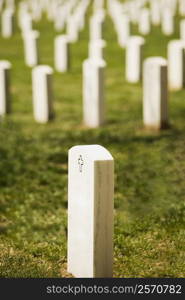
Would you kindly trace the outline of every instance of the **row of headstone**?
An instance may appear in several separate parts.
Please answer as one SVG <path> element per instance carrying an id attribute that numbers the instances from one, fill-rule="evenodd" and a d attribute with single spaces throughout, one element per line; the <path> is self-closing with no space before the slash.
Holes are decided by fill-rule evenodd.
<path id="1" fill-rule="evenodd" d="M 168 123 L 168 94 L 167 61 L 159 57 L 146 59 L 144 63 L 143 82 L 143 117 L 145 126 L 149 128 L 160 129 L 166 127 Z M 105 120 L 105 110 L 104 87 L 104 72 L 106 65 L 105 61 L 101 59 L 91 59 L 86 60 L 83 65 L 83 110 L 84 122 L 86 126 L 93 128 L 101 126 Z M 54 117 L 53 108 L 52 77 L 53 70 L 48 66 L 37 66 L 32 70 L 33 98 L 33 107 L 35 120 L 40 123 L 46 123 Z M 10 63 L 3 61 L 0 64 L 0 88 L 1 92 L 0 97 L 0 115 L 4 115 L 10 111 L 9 78 Z"/>
<path id="2" fill-rule="evenodd" d="M 122 8 L 122 4 L 119 1 L 115 0 L 109 0 L 108 3 L 108 10 L 111 17 L 113 21 L 116 32 L 117 32 L 118 40 L 119 45 L 124 48 L 125 47 L 130 36 L 130 20 L 128 14 L 126 14 Z"/>
<path id="3" fill-rule="evenodd" d="M 161 24 L 162 32 L 166 35 L 171 35 L 174 31 L 174 17 L 176 9 L 175 4 L 169 5 L 172 1 L 165 0 L 143 1 L 133 0 L 129 3 L 127 2 L 123 4 L 116 0 L 109 0 L 108 3 L 109 12 L 113 20 L 118 36 L 118 40 L 121 47 L 125 47 L 128 38 L 130 34 L 130 22 L 137 22 L 139 28 L 139 32 L 144 35 L 150 33 L 151 24 L 156 25 Z M 85 23 L 84 19 L 86 14 L 87 8 L 90 3 L 90 0 L 84 0 L 64 1 L 44 1 L 21 1 L 19 5 L 18 16 L 18 23 L 22 31 L 32 30 L 32 21 L 35 20 L 33 12 L 40 8 L 42 13 L 46 10 L 50 14 L 53 16 L 51 18 L 56 24 L 57 29 L 62 31 L 67 24 L 67 33 L 71 42 L 74 42 L 78 40 L 79 31 L 83 28 Z M 2 33 L 3 37 L 10 37 L 13 33 L 14 29 L 14 25 L 15 8 L 14 4 L 9 4 L 2 12 Z M 92 39 L 97 36 L 101 39 L 102 22 L 103 16 L 97 13 L 103 11 L 103 1 L 99 1 L 99 5 L 94 2 L 96 9 L 93 17 L 90 23 L 90 34 Z M 184 1 L 179 1 L 179 8 L 180 14 L 184 16 Z M 150 8 L 143 6 L 149 3 L 150 4 Z M 60 12 L 62 12 L 62 16 L 66 16 L 62 18 Z"/>
<path id="4" fill-rule="evenodd" d="M 171 40 L 168 44 L 167 58 L 168 62 L 168 88 L 171 90 L 180 90 L 184 88 L 185 84 L 185 40 Z M 144 38 L 137 36 L 131 36 L 127 42 L 126 51 L 126 62 L 125 66 L 126 74 L 126 80 L 131 83 L 135 83 L 139 82 L 142 78 L 143 53 Z"/>
<path id="5" fill-rule="evenodd" d="M 124 48 L 125 47 L 130 34 L 130 29 L 131 23 L 138 25 L 138 30 L 140 34 L 145 35 L 149 34 L 151 30 L 151 26 L 157 26 L 161 25 L 161 30 L 164 35 L 169 36 L 173 34 L 175 29 L 175 16 L 178 8 L 180 16 L 185 16 L 185 7 L 184 0 L 178 0 L 180 1 L 172 0 L 145 0 L 141 1 L 137 0 L 133 0 L 122 3 L 118 0 L 108 0 L 108 10 L 114 24 L 118 37 L 118 41 L 120 46 Z"/>
<path id="6" fill-rule="evenodd" d="M 46 12 L 48 16 L 48 19 L 54 22 L 54 26 L 57 31 L 62 31 L 67 25 L 67 33 L 71 42 L 77 41 L 80 30 L 84 28 L 87 9 L 90 3 L 90 0 L 67 0 L 63 1 L 55 0 L 44 1 L 38 0 L 34 0 L 30 1 L 29 0 L 25 1 L 20 1 L 18 8 L 18 24 L 21 30 L 24 31 L 32 30 L 32 25 L 33 21 L 40 21 L 42 14 Z M 6 38 L 11 37 L 14 31 L 15 6 L 13 2 L 10 1 L 1 12 L 2 36 Z M 1 4 L 2 8 L 4 6 Z"/>
<path id="7" fill-rule="evenodd" d="M 33 107 L 34 117 L 37 122 L 42 123 L 46 123 L 52 118 L 54 114 L 53 109 L 53 102 L 52 81 L 52 77 L 53 69 L 48 66 L 38 66 L 33 69 L 32 74 L 32 79 L 33 101 Z M 0 61 L 0 116 L 4 116 L 11 112 L 11 105 L 10 84 L 10 74 L 11 66 L 10 62 L 6 61 Z"/>
<path id="8" fill-rule="evenodd" d="M 70 43 L 69 36 L 65 35 L 60 35 L 55 38 L 54 45 L 54 62 L 56 71 L 61 72 L 61 73 L 66 72 L 69 70 L 70 62 Z M 33 67 L 39 64 L 39 49 L 38 44 L 39 36 L 39 32 L 35 30 L 30 30 L 25 33 L 24 31 L 23 34 L 24 52 L 25 60 L 25 64 L 30 67 Z"/>

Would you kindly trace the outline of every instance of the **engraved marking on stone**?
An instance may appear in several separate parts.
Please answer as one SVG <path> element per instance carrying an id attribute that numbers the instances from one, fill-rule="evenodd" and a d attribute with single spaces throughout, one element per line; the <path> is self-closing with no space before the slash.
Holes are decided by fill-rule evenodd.
<path id="1" fill-rule="evenodd" d="M 84 159 L 83 161 L 82 155 L 80 155 L 78 160 L 79 170 L 81 174 L 83 169 L 84 163 Z"/>

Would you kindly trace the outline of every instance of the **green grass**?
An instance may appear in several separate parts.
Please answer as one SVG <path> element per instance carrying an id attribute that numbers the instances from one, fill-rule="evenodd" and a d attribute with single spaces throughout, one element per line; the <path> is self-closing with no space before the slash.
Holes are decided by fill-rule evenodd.
<path id="1" fill-rule="evenodd" d="M 126 83 L 124 75 L 124 52 L 117 44 L 115 31 L 109 18 L 107 18 L 105 29 L 105 37 L 107 44 L 105 59 L 107 63 L 106 78 L 107 123 L 99 129 L 87 129 L 82 124 L 82 62 L 87 56 L 88 27 L 81 34 L 80 41 L 71 47 L 71 71 L 67 74 L 54 74 L 55 111 L 57 116 L 54 121 L 46 125 L 40 125 L 34 122 L 32 111 L 31 70 L 25 66 L 23 59 L 23 48 L 20 34 L 17 30 L 12 39 L 8 40 L 0 39 L 0 59 L 7 59 L 12 62 L 11 87 L 13 106 L 13 113 L 0 121 L 0 277 L 60 277 L 64 273 L 66 260 L 67 178 L 67 163 L 68 149 L 74 145 L 91 144 L 101 144 L 111 152 L 115 160 L 115 225 L 114 248 L 114 277 L 185 277 L 185 271 L 185 168 L 185 91 L 170 93 L 170 129 L 159 133 L 144 131 L 142 123 L 142 84 L 133 85 Z M 41 31 L 40 46 L 41 63 L 53 65 L 53 43 L 55 35 L 52 24 L 44 20 L 35 26 Z M 146 38 L 145 57 L 153 55 L 166 55 L 166 46 L 169 39 L 162 36 L 159 28 L 154 28 L 151 35 Z M 131 32 L 137 35 L 137 28 L 133 27 Z M 172 38 L 178 37 L 178 30 Z"/>

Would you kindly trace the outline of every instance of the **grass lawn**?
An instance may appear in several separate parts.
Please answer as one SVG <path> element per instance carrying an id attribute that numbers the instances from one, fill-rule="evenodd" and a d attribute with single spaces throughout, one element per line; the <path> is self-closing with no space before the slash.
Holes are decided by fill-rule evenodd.
<path id="1" fill-rule="evenodd" d="M 80 41 L 71 47 L 71 71 L 67 74 L 55 73 L 53 78 L 56 119 L 47 125 L 39 125 L 33 120 L 32 107 L 31 70 L 25 66 L 23 58 L 23 46 L 20 33 L 18 29 L 12 38 L 7 40 L 0 38 L 0 59 L 8 59 L 12 64 L 11 82 L 12 102 L 12 114 L 0 121 L 0 277 L 60 277 L 65 275 L 66 261 L 67 192 L 67 167 L 68 149 L 74 145 L 99 144 L 107 148 L 112 154 L 115 160 L 115 224 L 114 247 L 114 277 L 185 277 L 185 91 L 170 93 L 170 129 L 157 133 L 144 131 L 142 123 L 142 84 L 133 85 L 126 82 L 124 75 L 124 51 L 118 46 L 112 22 L 107 17 L 105 27 L 105 37 L 107 44 L 105 59 L 107 63 L 106 81 L 107 120 L 106 125 L 98 129 L 87 129 L 82 124 L 82 62 L 87 57 L 88 27 L 81 33 Z M 40 44 L 40 63 L 53 66 L 53 45 L 55 35 L 52 24 L 43 19 L 41 23 L 34 25 L 41 31 Z M 163 36 L 158 28 L 154 28 L 146 39 L 145 56 L 165 56 L 168 39 Z M 131 32 L 137 35 L 137 28 L 133 27 Z M 172 38 L 178 38 L 178 30 Z"/>

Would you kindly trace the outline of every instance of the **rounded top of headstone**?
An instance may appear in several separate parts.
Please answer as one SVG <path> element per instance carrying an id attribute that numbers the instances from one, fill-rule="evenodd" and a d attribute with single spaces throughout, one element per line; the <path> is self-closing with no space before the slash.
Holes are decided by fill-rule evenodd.
<path id="1" fill-rule="evenodd" d="M 3 12 L 4 15 L 8 15 L 11 16 L 14 14 L 14 9 L 9 7 L 10 8 L 6 8 Z"/>
<path id="2" fill-rule="evenodd" d="M 0 68 L 3 69 L 7 69 L 11 68 L 11 63 L 10 62 L 5 60 L 1 60 L 0 63 Z"/>
<path id="3" fill-rule="evenodd" d="M 156 65 L 167 66 L 167 60 L 165 58 L 158 56 L 154 57 L 150 57 L 146 59 L 145 58 L 144 64 L 149 64 L 154 65 L 152 64 Z"/>
<path id="4" fill-rule="evenodd" d="M 101 39 L 94 39 L 96 40 L 92 40 L 91 39 L 90 44 L 95 46 L 98 45 L 96 46 L 106 47 L 106 43 L 107 44 L 105 40 Z"/>
<path id="5" fill-rule="evenodd" d="M 105 18 L 106 13 L 105 9 L 101 8 L 103 9 L 100 9 L 96 10 L 95 14 L 93 15 L 103 21 Z"/>
<path id="6" fill-rule="evenodd" d="M 46 65 L 41 65 L 37 66 L 33 68 L 33 72 L 36 72 L 48 74 L 53 74 L 53 70 L 50 66 Z"/>
<path id="7" fill-rule="evenodd" d="M 23 29 L 23 38 L 38 38 L 40 35 L 39 31 L 35 30 L 24 30 L 24 27 Z"/>
<path id="8" fill-rule="evenodd" d="M 86 59 L 84 62 L 85 65 L 96 66 L 102 67 L 106 67 L 107 64 L 106 64 L 105 60 L 102 59 L 98 57 L 93 57 Z"/>
<path id="9" fill-rule="evenodd" d="M 180 39 L 175 39 L 170 41 L 169 40 L 168 46 L 173 47 L 185 47 L 185 41 Z"/>
<path id="10" fill-rule="evenodd" d="M 133 36 L 130 36 L 127 41 L 128 44 L 132 43 L 136 43 L 142 45 L 145 43 L 145 39 L 141 36 L 135 36 L 137 35 Z"/>
<path id="11" fill-rule="evenodd" d="M 109 151 L 107 149 L 100 145 L 81 145 L 79 146 L 75 146 L 73 147 L 69 150 L 70 154 L 70 155 L 75 154 L 83 155 L 85 154 L 90 160 L 95 161 L 109 160 L 113 160 L 113 158 Z"/>
<path id="12" fill-rule="evenodd" d="M 69 40 L 70 40 L 68 35 L 66 34 L 62 34 L 57 36 L 56 37 L 57 42 L 58 41 L 69 42 Z"/>

